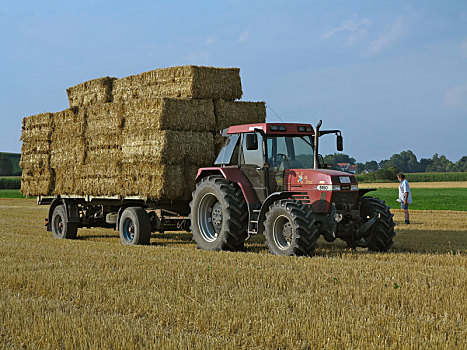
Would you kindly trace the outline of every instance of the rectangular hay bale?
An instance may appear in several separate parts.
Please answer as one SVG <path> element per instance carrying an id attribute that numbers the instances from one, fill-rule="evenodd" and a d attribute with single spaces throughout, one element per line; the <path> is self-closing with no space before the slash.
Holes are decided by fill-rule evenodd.
<path id="1" fill-rule="evenodd" d="M 122 194 L 128 196 L 142 196 L 150 198 L 154 200 L 175 200 L 184 198 L 185 190 L 185 183 L 184 166 L 178 165 L 164 165 L 135 162 L 131 163 L 122 164 L 121 177 L 121 182 L 123 185 Z"/>
<path id="2" fill-rule="evenodd" d="M 167 131 L 154 131 L 151 133 L 142 133 L 138 135 L 123 132 L 122 141 L 122 158 L 123 162 L 131 163 L 135 160 L 156 164 L 186 164 L 209 165 L 213 162 L 215 157 L 214 153 L 213 136 L 211 132 L 189 132 Z"/>
<path id="3" fill-rule="evenodd" d="M 109 77 L 104 77 L 87 81 L 71 87 L 66 90 L 68 96 L 70 107 L 82 107 L 94 104 L 108 102 L 112 102 L 112 91 L 113 81 L 117 78 Z"/>
<path id="4" fill-rule="evenodd" d="M 80 167 L 80 172 L 78 178 L 78 186 L 83 194 L 95 196 L 108 196 L 121 195 L 123 183 L 121 181 L 121 165 L 118 161 L 112 163 L 104 161 L 99 163 L 85 165 Z"/>
<path id="5" fill-rule="evenodd" d="M 137 75 L 130 76 L 115 80 L 113 87 L 113 101 L 124 101 L 135 98 L 176 97 L 194 99 L 216 99 L 233 100 L 241 98 L 242 94 L 241 81 L 238 68 L 229 68 L 207 67 L 189 65 L 185 66 L 173 67 L 153 70 Z"/>
<path id="6" fill-rule="evenodd" d="M 266 119 L 266 110 L 264 102 L 229 101 L 218 100 L 214 102 L 214 106 L 216 118 L 216 130 L 222 130 L 233 125 L 264 123 Z"/>
<path id="7" fill-rule="evenodd" d="M 49 141 L 53 130 L 52 125 L 52 113 L 43 113 L 35 115 L 23 118 L 22 130 L 21 141 Z"/>
<path id="8" fill-rule="evenodd" d="M 147 129 L 152 130 L 198 131 L 212 131 L 215 127 L 215 123 L 214 106 L 212 100 L 196 100 L 172 98 L 155 98 L 151 99 L 140 99 L 130 100 L 125 103 L 125 129 L 133 133 L 138 132 L 146 132 Z"/>
<path id="9" fill-rule="evenodd" d="M 100 135 L 120 133 L 123 125 L 125 114 L 125 106 L 121 103 L 102 103 L 91 106 L 86 109 L 85 128 L 86 136 L 91 137 L 94 135 Z"/>
<path id="10" fill-rule="evenodd" d="M 23 141 L 21 151 L 21 158 L 19 164 L 21 168 L 46 168 L 50 167 L 50 141 Z"/>
<path id="11" fill-rule="evenodd" d="M 25 168 L 22 172 L 21 187 L 20 192 L 26 196 L 31 196 L 48 195 L 52 194 L 54 183 L 54 172 L 49 168 Z"/>

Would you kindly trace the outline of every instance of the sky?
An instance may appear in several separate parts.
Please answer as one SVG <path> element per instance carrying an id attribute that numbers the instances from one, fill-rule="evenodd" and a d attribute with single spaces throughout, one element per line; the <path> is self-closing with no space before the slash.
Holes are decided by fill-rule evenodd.
<path id="1" fill-rule="evenodd" d="M 122 77 L 158 68 L 190 64 L 240 68 L 245 101 L 266 101 L 268 122 L 305 122 L 315 125 L 322 118 L 322 129 L 341 129 L 344 137 L 344 152 L 360 162 L 387 159 L 393 154 L 410 149 L 420 158 L 429 158 L 436 153 L 445 155 L 454 162 L 467 154 L 467 1 L 381 1 L 377 0 L 361 1 L 250 1 L 127 1 L 54 0 L 32 1 L 2 1 L 0 8 L 0 152 L 20 152 L 21 118 L 34 114 L 64 110 L 68 107 L 66 88 L 90 79 L 105 76 Z M 335 136 L 324 136 L 320 150 L 324 154 L 336 152 Z"/>

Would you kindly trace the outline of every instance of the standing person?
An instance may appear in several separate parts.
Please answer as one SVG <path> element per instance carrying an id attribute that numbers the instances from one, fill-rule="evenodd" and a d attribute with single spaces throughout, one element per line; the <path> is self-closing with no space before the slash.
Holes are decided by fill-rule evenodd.
<path id="1" fill-rule="evenodd" d="M 412 198 L 411 193 L 408 182 L 405 178 L 405 175 L 402 173 L 398 173 L 397 177 L 400 183 L 399 188 L 399 198 L 398 200 L 401 204 L 401 209 L 404 209 L 405 224 L 410 224 L 409 219 L 409 214 L 408 207 L 412 202 Z"/>

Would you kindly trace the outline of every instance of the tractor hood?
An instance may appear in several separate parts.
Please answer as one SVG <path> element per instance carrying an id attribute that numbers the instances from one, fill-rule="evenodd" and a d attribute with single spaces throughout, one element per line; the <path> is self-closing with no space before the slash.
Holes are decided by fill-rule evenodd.
<path id="1" fill-rule="evenodd" d="M 343 185 L 350 188 L 351 185 L 357 185 L 355 175 L 339 171 L 324 169 L 288 169 L 285 173 L 285 187 L 290 190 L 295 190 L 299 188 L 304 189 L 317 189 L 317 185 Z"/>

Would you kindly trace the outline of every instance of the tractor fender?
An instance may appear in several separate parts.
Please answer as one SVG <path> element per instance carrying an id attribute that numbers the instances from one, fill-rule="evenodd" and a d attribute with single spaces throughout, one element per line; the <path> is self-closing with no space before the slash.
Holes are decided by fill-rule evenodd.
<path id="1" fill-rule="evenodd" d="M 197 184 L 203 178 L 210 175 L 219 175 L 223 176 L 227 180 L 236 183 L 241 189 L 246 202 L 247 202 L 248 206 L 259 206 L 260 202 L 254 189 L 252 185 L 248 179 L 240 169 L 236 167 L 212 167 L 208 168 L 200 168 L 196 177 Z"/>
<path id="2" fill-rule="evenodd" d="M 272 205 L 275 201 L 283 199 L 292 198 L 293 195 L 302 194 L 302 192 L 290 191 L 285 191 L 283 192 L 275 192 L 271 194 L 266 198 L 261 207 L 259 216 L 258 217 L 257 232 L 258 234 L 262 234 L 264 230 L 264 226 L 263 224 L 266 217 L 266 213 L 269 209 L 270 205 Z"/>
<path id="3" fill-rule="evenodd" d="M 65 199 L 58 197 L 51 202 L 49 209 L 47 225 L 47 231 L 52 231 L 52 219 L 53 213 L 56 207 L 63 204 L 65 208 L 66 213 L 68 222 L 80 223 L 80 219 L 79 210 L 77 205 L 74 200 L 70 199 Z"/>
<path id="4" fill-rule="evenodd" d="M 374 188 L 370 188 L 366 189 L 358 189 L 358 197 L 359 199 L 365 195 L 367 193 L 372 191 L 376 191 L 378 189 Z"/>

